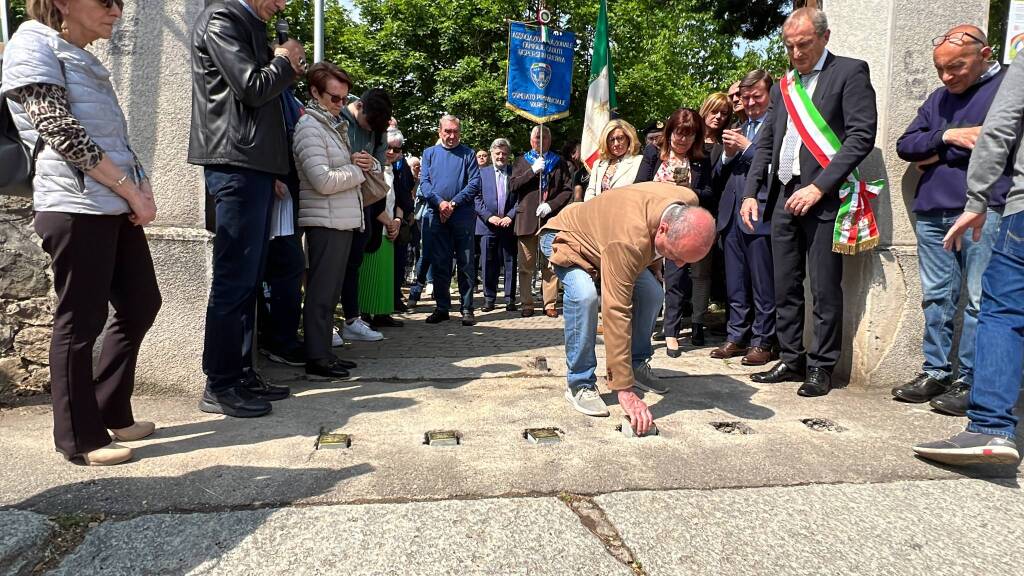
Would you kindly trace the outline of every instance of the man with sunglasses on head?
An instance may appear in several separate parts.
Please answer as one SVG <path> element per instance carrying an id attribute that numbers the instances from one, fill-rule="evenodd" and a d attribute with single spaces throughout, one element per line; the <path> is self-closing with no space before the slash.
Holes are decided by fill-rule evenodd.
<path id="1" fill-rule="evenodd" d="M 281 95 L 303 71 L 303 48 L 293 39 L 272 48 L 267 33 L 267 22 L 285 7 L 285 0 L 228 0 L 212 4 L 196 19 L 192 36 L 192 115 L 188 163 L 203 166 L 207 192 L 213 199 L 216 213 L 212 281 L 206 317 L 203 368 L 208 380 L 200 405 L 201 411 L 237 417 L 257 417 L 271 412 L 270 401 L 282 399 L 290 394 L 288 387 L 268 385 L 252 367 L 257 285 L 262 275 L 269 235 L 268 230 L 275 182 L 289 172 L 289 150 Z"/>
<path id="2" fill-rule="evenodd" d="M 992 51 L 983 32 L 975 25 L 960 25 L 933 39 L 933 61 L 943 86 L 934 91 L 919 109 L 917 116 L 897 143 L 897 152 L 902 159 L 913 163 L 921 175 L 913 206 L 925 325 L 923 341 L 924 363 L 920 374 L 911 381 L 892 389 L 894 399 L 912 403 L 929 402 L 937 411 L 956 416 L 965 416 L 974 372 L 975 337 L 982 292 L 982 276 L 989 262 L 1011 179 L 1010 165 L 994 183 L 987 202 L 987 217 L 980 239 L 965 238 L 962 250 L 951 252 L 944 249 L 943 239 L 964 210 L 967 199 L 967 171 L 981 127 L 1003 80 L 1004 73 L 998 62 L 990 62 Z M 965 276 L 967 294 L 958 353 L 958 374 L 953 373 L 952 347 L 961 283 Z"/>

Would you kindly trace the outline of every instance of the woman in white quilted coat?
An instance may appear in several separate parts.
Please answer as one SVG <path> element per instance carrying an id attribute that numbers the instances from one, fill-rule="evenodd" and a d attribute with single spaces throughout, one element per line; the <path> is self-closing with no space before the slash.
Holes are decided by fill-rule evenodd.
<path id="1" fill-rule="evenodd" d="M 366 152 L 351 153 L 348 135 L 348 122 L 339 114 L 346 101 L 352 83 L 345 72 L 332 63 L 320 62 L 311 67 L 307 74 L 311 99 L 296 126 L 293 142 L 294 154 L 300 179 L 298 224 L 305 229 L 307 249 L 308 269 L 303 323 L 305 335 L 306 374 L 331 378 L 347 377 L 356 364 L 334 357 L 331 346 L 335 307 L 340 299 L 353 232 L 363 227 L 363 209 L 360 185 L 365 179 L 364 173 L 374 168 L 376 161 Z"/>

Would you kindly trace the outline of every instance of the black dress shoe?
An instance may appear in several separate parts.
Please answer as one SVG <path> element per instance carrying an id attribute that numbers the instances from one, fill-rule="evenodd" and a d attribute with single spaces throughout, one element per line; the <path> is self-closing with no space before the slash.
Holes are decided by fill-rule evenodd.
<path id="1" fill-rule="evenodd" d="M 404 326 L 404 322 L 393 318 L 389 315 L 385 315 L 374 315 L 369 322 L 372 328 L 387 327 L 395 328 Z"/>
<path id="2" fill-rule="evenodd" d="M 463 326 L 472 326 L 476 324 L 474 313 L 471 311 L 463 312 L 461 322 Z"/>
<path id="3" fill-rule="evenodd" d="M 426 318 L 425 322 L 429 324 L 434 324 L 446 321 L 450 319 L 449 313 L 445 311 L 436 310 Z"/>
<path id="4" fill-rule="evenodd" d="M 690 338 L 692 346 L 704 346 L 705 344 L 704 326 L 701 324 L 695 324 L 697 323 L 691 325 L 691 338 Z"/>
<path id="5" fill-rule="evenodd" d="M 339 358 L 335 358 L 333 361 L 334 363 L 343 368 L 350 370 L 356 368 L 357 364 L 354 362 L 346 360 Z"/>
<path id="6" fill-rule="evenodd" d="M 505 308 L 507 312 L 514 312 L 518 310 L 518 306 L 514 303 L 508 303 Z"/>
<path id="7" fill-rule="evenodd" d="M 331 378 L 345 378 L 349 377 L 349 372 L 336 361 L 326 360 L 315 360 L 306 363 L 305 370 L 307 375 L 317 376 Z"/>
<path id="8" fill-rule="evenodd" d="M 894 387 L 891 391 L 894 398 L 905 402 L 914 403 L 924 403 L 946 392 L 950 389 L 950 383 L 948 378 L 943 380 L 936 379 L 925 373 L 918 376 L 910 382 L 899 386 Z"/>
<path id="9" fill-rule="evenodd" d="M 265 380 L 259 372 L 251 371 L 244 378 L 244 388 L 258 398 L 271 402 L 281 400 L 287 398 L 290 394 L 290 388 L 286 386 L 275 385 Z"/>
<path id="10" fill-rule="evenodd" d="M 936 410 L 944 414 L 961 417 L 966 416 L 969 405 L 969 401 L 971 386 L 963 381 L 956 381 L 948 391 L 938 396 L 931 400 L 930 406 Z"/>
<path id="11" fill-rule="evenodd" d="M 409 312 L 409 307 L 403 302 L 399 300 L 394 304 L 395 312 L 403 314 Z"/>
<path id="12" fill-rule="evenodd" d="M 768 383 L 797 382 L 805 380 L 802 372 L 788 366 L 785 362 L 779 361 L 772 368 L 765 372 L 759 372 L 751 375 L 751 380 L 758 383 Z"/>
<path id="13" fill-rule="evenodd" d="M 481 309 L 482 312 L 490 312 L 494 310 L 495 308 L 495 303 L 492 301 L 485 301 L 485 302 Z"/>
<path id="14" fill-rule="evenodd" d="M 809 367 L 806 378 L 803 385 L 798 390 L 798 395 L 805 397 L 815 397 L 827 395 L 831 389 L 831 378 L 829 373 L 824 369 L 817 367 Z"/>
<path id="15" fill-rule="evenodd" d="M 259 417 L 272 412 L 272 406 L 269 401 L 257 397 L 250 392 L 239 382 L 238 386 L 223 391 L 213 392 L 209 388 L 205 389 L 198 408 L 203 412 L 224 415 L 239 418 L 246 418 Z"/>

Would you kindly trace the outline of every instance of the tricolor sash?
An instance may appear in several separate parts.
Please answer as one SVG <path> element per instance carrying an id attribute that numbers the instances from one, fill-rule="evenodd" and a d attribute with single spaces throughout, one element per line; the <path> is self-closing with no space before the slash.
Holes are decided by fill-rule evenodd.
<path id="1" fill-rule="evenodd" d="M 841 201 L 834 228 L 833 252 L 851 255 L 874 248 L 880 242 L 875 218 L 869 200 L 878 196 L 885 187 L 885 180 L 865 181 L 861 177 L 856 167 L 842 185 L 839 192 Z M 835 133 L 823 118 L 803 86 L 798 72 L 794 68 L 781 79 L 780 88 L 785 106 L 803 144 L 812 154 L 822 168 L 826 168 L 842 146 Z"/>

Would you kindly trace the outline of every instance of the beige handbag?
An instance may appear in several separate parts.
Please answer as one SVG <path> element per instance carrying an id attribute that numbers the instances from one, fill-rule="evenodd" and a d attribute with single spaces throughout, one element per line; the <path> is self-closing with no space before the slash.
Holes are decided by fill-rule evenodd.
<path id="1" fill-rule="evenodd" d="M 383 171 L 378 172 L 366 172 L 364 181 L 361 185 L 361 190 L 364 206 L 368 206 L 385 199 L 389 190 L 389 187 L 385 180 Z"/>

